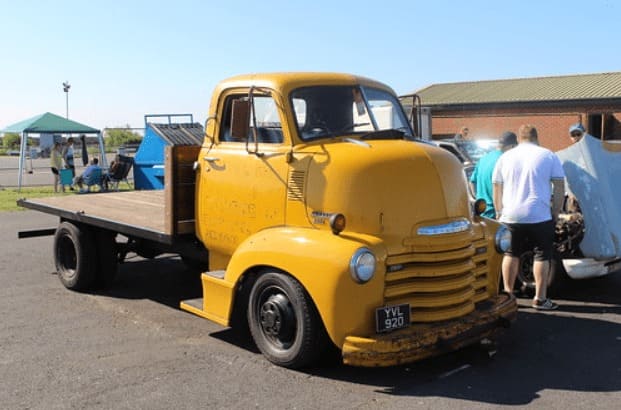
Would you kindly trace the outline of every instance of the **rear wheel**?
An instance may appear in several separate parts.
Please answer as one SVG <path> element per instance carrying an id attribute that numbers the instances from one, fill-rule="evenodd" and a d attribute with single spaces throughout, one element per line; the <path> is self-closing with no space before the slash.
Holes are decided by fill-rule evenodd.
<path id="1" fill-rule="evenodd" d="M 96 265 L 94 239 L 91 231 L 86 226 L 79 226 L 65 221 L 60 224 L 56 231 L 54 238 L 54 256 L 55 266 L 60 280 L 63 285 L 69 289 L 76 290 L 85 290 L 91 287 L 95 278 L 96 270 Z"/>
<path id="2" fill-rule="evenodd" d="M 298 281 L 291 277 L 282 273 L 274 272 L 268 272 L 259 276 L 253 286 L 249 296 L 248 313 L 248 324 L 253 338 L 258 348 L 268 360 L 275 364 L 290 368 L 298 368 L 306 366 L 317 360 L 325 347 L 327 338 L 322 324 L 313 302 Z"/>
<path id="3" fill-rule="evenodd" d="M 119 250 L 116 241 L 116 233 L 114 232 L 103 229 L 97 229 L 95 232 L 95 237 L 97 258 L 96 275 L 94 283 L 94 286 L 101 289 L 105 289 L 109 287 L 116 277 L 118 270 Z"/>

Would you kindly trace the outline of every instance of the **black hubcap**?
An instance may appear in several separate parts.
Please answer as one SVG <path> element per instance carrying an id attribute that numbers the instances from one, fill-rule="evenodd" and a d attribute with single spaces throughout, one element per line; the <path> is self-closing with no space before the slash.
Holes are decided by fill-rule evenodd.
<path id="1" fill-rule="evenodd" d="M 295 317 L 291 304 L 285 295 L 281 293 L 273 293 L 268 296 L 260 306 L 259 313 L 259 320 L 263 331 L 266 336 L 274 342 L 281 345 L 290 343 L 294 337 L 296 324 Z"/>

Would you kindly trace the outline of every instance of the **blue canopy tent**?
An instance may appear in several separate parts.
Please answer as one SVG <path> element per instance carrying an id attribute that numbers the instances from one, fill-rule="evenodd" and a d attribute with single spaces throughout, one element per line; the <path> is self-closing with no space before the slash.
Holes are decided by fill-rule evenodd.
<path id="1" fill-rule="evenodd" d="M 107 168 L 102 131 L 48 112 L 11 125 L 0 131 L 3 133 L 16 133 L 21 134 L 18 181 L 18 189 L 21 189 L 27 138 L 29 134 L 97 134 L 101 154 L 102 152 L 101 165 Z"/>

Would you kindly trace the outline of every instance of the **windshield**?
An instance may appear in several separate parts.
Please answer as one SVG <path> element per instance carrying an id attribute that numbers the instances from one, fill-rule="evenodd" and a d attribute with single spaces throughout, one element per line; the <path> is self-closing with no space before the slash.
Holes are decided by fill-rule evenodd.
<path id="1" fill-rule="evenodd" d="M 468 156 L 472 164 L 478 163 L 479 159 L 486 154 L 491 151 L 497 149 L 497 141 L 493 140 L 456 140 L 455 142 L 458 147 Z"/>
<path id="2" fill-rule="evenodd" d="M 385 130 L 400 130 L 394 135 L 412 137 L 412 132 L 406 117 L 396 97 L 388 92 L 378 89 L 360 86 L 316 86 L 300 88 L 292 92 L 291 96 L 292 104 L 297 123 L 298 134 L 302 140 L 307 141 L 322 138 L 356 134 L 372 139 L 374 132 Z"/>

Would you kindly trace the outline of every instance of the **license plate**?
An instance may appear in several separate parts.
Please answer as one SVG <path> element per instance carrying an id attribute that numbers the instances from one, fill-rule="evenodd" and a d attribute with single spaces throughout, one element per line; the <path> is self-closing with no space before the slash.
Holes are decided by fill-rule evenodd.
<path id="1" fill-rule="evenodd" d="M 398 329 L 408 327 L 410 324 L 410 304 L 400 304 L 402 305 L 387 306 L 376 309 L 376 329 L 378 333 L 383 332 L 387 332 Z"/>

